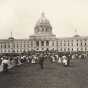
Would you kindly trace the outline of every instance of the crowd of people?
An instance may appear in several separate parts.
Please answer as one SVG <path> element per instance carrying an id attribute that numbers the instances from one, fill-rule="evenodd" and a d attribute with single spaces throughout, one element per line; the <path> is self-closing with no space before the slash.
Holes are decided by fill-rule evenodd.
<path id="1" fill-rule="evenodd" d="M 44 61 L 47 60 L 52 63 L 56 63 L 61 64 L 66 67 L 69 67 L 71 64 L 70 65 L 71 61 L 71 60 L 75 59 L 79 59 L 77 58 L 84 60 L 87 58 L 87 54 L 83 53 L 79 54 L 75 53 L 74 54 L 70 53 L 64 53 L 66 52 L 62 53 L 58 52 L 59 53 L 52 52 L 54 53 L 47 52 L 49 53 L 43 52 L 36 52 L 32 53 L 28 54 L 30 55 L 22 54 L 24 55 L 19 54 L 21 55 L 17 55 L 13 56 L 9 55 L 8 56 L 4 55 L 0 57 L 0 64 L 3 68 L 3 71 L 6 72 L 8 71 L 8 67 L 12 65 L 12 66 L 16 66 L 21 65 L 25 63 L 31 64 L 29 63 L 34 64 L 39 64 L 41 69 L 44 69 Z"/>

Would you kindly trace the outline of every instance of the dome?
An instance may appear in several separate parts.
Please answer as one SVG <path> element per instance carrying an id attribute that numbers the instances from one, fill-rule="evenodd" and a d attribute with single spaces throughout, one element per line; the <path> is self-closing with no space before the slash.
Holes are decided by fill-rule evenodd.
<path id="1" fill-rule="evenodd" d="M 10 37 L 8 38 L 10 41 L 14 40 L 14 37 Z"/>
<path id="2" fill-rule="evenodd" d="M 34 28 L 35 32 L 36 33 L 51 33 L 52 32 L 52 28 L 48 19 L 46 18 L 44 13 L 42 13 L 40 18 L 37 22 L 35 26 L 35 30 Z"/>
<path id="3" fill-rule="evenodd" d="M 74 35 L 74 37 L 80 37 L 80 35 Z"/>

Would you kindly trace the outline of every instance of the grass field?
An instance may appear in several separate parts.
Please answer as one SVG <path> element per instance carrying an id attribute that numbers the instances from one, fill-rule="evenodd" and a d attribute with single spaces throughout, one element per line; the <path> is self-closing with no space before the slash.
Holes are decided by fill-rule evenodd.
<path id="1" fill-rule="evenodd" d="M 0 73 L 0 88 L 88 88 L 88 60 L 84 61 L 77 59 L 76 60 L 72 60 L 71 62 L 71 66 L 69 67 L 64 67 L 64 66 L 60 64 L 52 63 L 45 61 L 44 64 L 44 69 L 42 70 L 38 64 L 25 64 L 21 66 L 17 67 L 16 67 L 12 69 L 7 73 Z"/>

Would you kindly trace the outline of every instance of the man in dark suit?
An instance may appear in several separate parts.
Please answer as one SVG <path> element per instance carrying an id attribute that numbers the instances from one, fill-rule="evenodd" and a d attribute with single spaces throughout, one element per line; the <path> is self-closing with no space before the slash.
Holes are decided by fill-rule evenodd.
<path id="1" fill-rule="evenodd" d="M 41 53 L 39 57 L 39 63 L 41 67 L 41 69 L 44 69 L 44 65 L 43 67 L 44 61 L 44 55 Z"/>

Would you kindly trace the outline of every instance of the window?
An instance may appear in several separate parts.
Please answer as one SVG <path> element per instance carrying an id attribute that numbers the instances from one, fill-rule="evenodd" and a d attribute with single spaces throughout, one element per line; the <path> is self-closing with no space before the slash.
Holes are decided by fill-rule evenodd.
<path id="1" fill-rule="evenodd" d="M 42 28 L 42 32 L 44 32 L 44 28 Z"/>
<path id="2" fill-rule="evenodd" d="M 64 42 L 64 47 L 66 45 Z"/>
<path id="3" fill-rule="evenodd" d="M 73 42 L 71 45 L 73 46 Z"/>
<path id="4" fill-rule="evenodd" d="M 36 49 L 39 50 L 39 48 Z"/>
<path id="5" fill-rule="evenodd" d="M 62 51 L 62 48 L 59 50 Z"/>
<path id="6" fill-rule="evenodd" d="M 26 46 L 24 42 L 24 44 L 24 49 Z"/>
<path id="7" fill-rule="evenodd" d="M 87 49 L 88 48 L 85 48 L 85 52 Z"/>
<path id="8" fill-rule="evenodd" d="M 27 44 L 27 47 L 29 47 L 29 44 Z"/>
<path id="9" fill-rule="evenodd" d="M 6 52 L 6 49 L 3 51 Z"/>
<path id="10" fill-rule="evenodd" d="M 48 29 L 46 27 L 46 32 L 48 32 Z"/>
<path id="11" fill-rule="evenodd" d="M 69 52 L 69 47 L 68 50 Z"/>
<path id="12" fill-rule="evenodd" d="M 10 48 L 10 44 L 8 44 L 8 48 Z"/>
<path id="13" fill-rule="evenodd" d="M 46 41 L 46 46 L 49 46 L 49 41 Z"/>
<path id="14" fill-rule="evenodd" d="M 13 48 L 15 48 L 15 44 L 13 44 Z"/>
<path id="15" fill-rule="evenodd" d="M 64 50 L 65 51 L 66 51 L 65 47 Z"/>
<path id="16" fill-rule="evenodd" d="M 2 47 L 2 42 L 1 44 L 1 49 Z"/>
<path id="17" fill-rule="evenodd" d="M 69 42 L 68 45 L 69 47 Z"/>
<path id="18" fill-rule="evenodd" d="M 85 43 L 87 41 L 85 38 Z"/>
<path id="19" fill-rule="evenodd" d="M 44 41 L 41 41 L 41 46 L 44 46 Z"/>
<path id="20" fill-rule="evenodd" d="M 78 47 L 77 50 L 78 52 Z"/>
<path id="21" fill-rule="evenodd" d="M 37 32 L 35 33 L 39 32 L 39 29 L 34 30 Z"/>
<path id="22" fill-rule="evenodd" d="M 4 48 L 6 48 L 6 44 L 4 44 Z"/>
<path id="23" fill-rule="evenodd" d="M 81 52 L 83 49 L 84 48 L 81 48 Z"/>
<path id="24" fill-rule="evenodd" d="M 60 44 L 62 47 L 62 42 Z"/>
<path id="25" fill-rule="evenodd" d="M 18 49 L 18 42 L 16 46 L 17 46 Z"/>
<path id="26" fill-rule="evenodd" d="M 39 46 L 39 41 L 36 41 L 36 46 Z"/>
<path id="27" fill-rule="evenodd" d="M 54 42 L 52 42 L 52 46 L 54 46 Z"/>
<path id="28" fill-rule="evenodd" d="M 86 47 L 86 42 L 85 45 Z"/>
<path id="29" fill-rule="evenodd" d="M 31 41 L 31 45 L 33 48 L 33 41 Z"/>
<path id="30" fill-rule="evenodd" d="M 78 42 L 77 45 L 78 47 Z"/>

